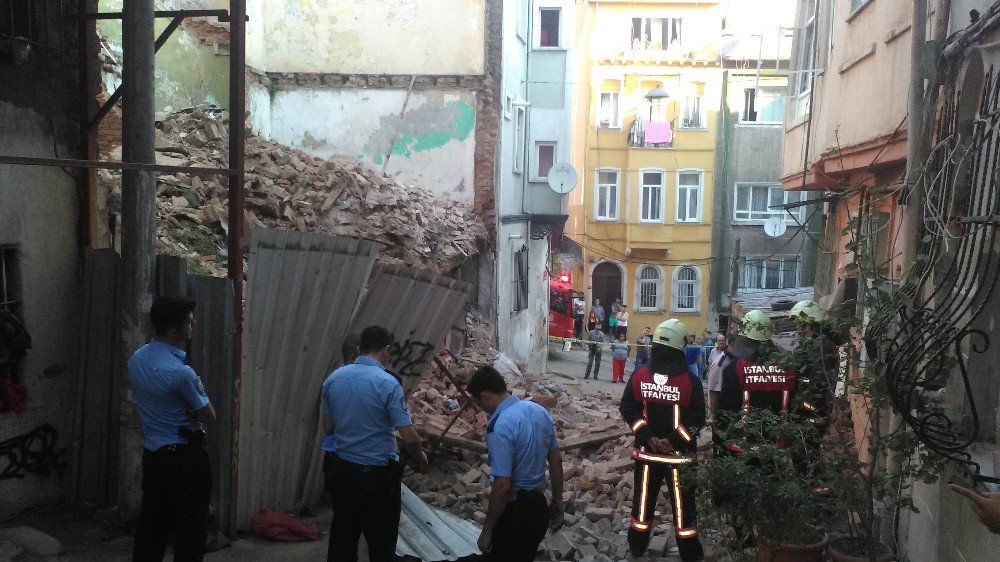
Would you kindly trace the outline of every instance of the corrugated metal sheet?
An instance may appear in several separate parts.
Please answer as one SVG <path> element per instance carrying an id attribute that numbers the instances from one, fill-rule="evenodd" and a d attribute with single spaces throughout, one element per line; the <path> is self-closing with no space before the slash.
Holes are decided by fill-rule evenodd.
<path id="1" fill-rule="evenodd" d="M 351 324 L 353 330 L 359 331 L 368 326 L 375 325 L 383 326 L 392 332 L 396 341 L 388 367 L 402 376 L 404 389 L 409 394 L 428 367 L 436 353 L 442 346 L 453 326 L 464 328 L 468 286 L 453 279 L 399 266 L 393 265 L 379 268 Z M 303 506 L 311 506 L 318 502 L 322 494 L 322 458 L 317 449 L 309 461 L 309 468 L 303 493 Z"/>
<path id="2" fill-rule="evenodd" d="M 443 511 L 431 508 L 404 485 L 402 489 L 402 510 L 396 551 L 397 555 L 415 556 L 426 562 L 453 561 L 462 557 L 479 554 L 477 543 L 481 529 L 474 524 Z"/>
<path id="3" fill-rule="evenodd" d="M 388 266 L 379 270 L 355 317 L 354 325 L 360 327 L 375 325 L 383 326 L 392 331 L 396 341 L 388 367 L 403 377 L 404 390 L 409 394 L 426 371 L 436 352 L 441 347 L 453 326 L 465 324 L 465 307 L 468 296 L 468 285 L 453 279 L 399 266 Z"/>
<path id="4" fill-rule="evenodd" d="M 311 473 L 312 459 L 319 459 L 319 389 L 339 353 L 339 347 L 375 260 L 376 244 L 368 241 L 309 233 L 274 230 L 254 230 L 250 250 L 247 290 L 238 454 L 237 528 L 246 529 L 253 512 L 263 508 L 292 510 L 310 499 L 308 480 L 319 478 Z"/>

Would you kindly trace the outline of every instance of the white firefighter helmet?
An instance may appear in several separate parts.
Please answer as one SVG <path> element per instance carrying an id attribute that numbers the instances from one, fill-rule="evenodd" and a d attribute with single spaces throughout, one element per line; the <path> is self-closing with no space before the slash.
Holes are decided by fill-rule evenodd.
<path id="1" fill-rule="evenodd" d="M 822 322 L 825 316 L 824 310 L 815 302 L 807 300 L 803 300 L 794 305 L 789 314 L 789 318 L 801 323 L 817 323 Z"/>
<path id="2" fill-rule="evenodd" d="M 676 319 L 670 319 L 663 322 L 656 327 L 653 338 L 653 343 L 662 345 L 683 351 L 685 347 L 688 332 L 684 323 Z"/>
<path id="3" fill-rule="evenodd" d="M 753 310 L 746 314 L 741 322 L 739 330 L 739 335 L 758 342 L 765 342 L 770 340 L 772 335 L 772 324 L 770 318 L 760 310 Z"/>

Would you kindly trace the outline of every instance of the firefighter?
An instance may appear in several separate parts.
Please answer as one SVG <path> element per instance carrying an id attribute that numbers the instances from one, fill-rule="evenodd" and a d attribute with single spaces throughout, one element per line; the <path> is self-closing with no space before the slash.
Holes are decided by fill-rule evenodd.
<path id="1" fill-rule="evenodd" d="M 830 418 L 833 404 L 833 390 L 839 363 L 839 353 L 836 343 L 825 334 L 822 327 L 825 319 L 825 311 L 814 302 L 806 300 L 798 303 L 790 310 L 789 316 L 796 324 L 799 334 L 799 342 L 795 352 L 794 363 L 797 375 L 797 398 L 795 406 L 795 413 L 814 423 L 820 436 L 824 433 Z"/>
<path id="2" fill-rule="evenodd" d="M 715 423 L 714 430 L 725 434 L 729 421 L 756 408 L 767 409 L 779 416 L 787 417 L 796 385 L 795 371 L 767 361 L 776 349 L 771 341 L 772 329 L 771 321 L 762 311 L 756 310 L 746 314 L 741 323 L 734 347 L 734 354 L 737 360 L 729 364 L 723 372 L 722 385 L 718 402 L 719 419 Z M 729 435 L 722 447 L 732 453 L 742 452 L 745 444 Z"/>
<path id="3" fill-rule="evenodd" d="M 705 421 L 705 400 L 701 380 L 689 372 L 684 352 L 688 330 L 680 320 L 670 319 L 659 325 L 653 335 L 649 363 L 632 374 L 622 397 L 620 411 L 635 435 L 632 457 L 635 461 L 633 503 L 627 540 L 633 556 L 642 556 L 650 541 L 656 503 L 663 480 L 668 480 L 670 500 L 674 510 L 673 521 L 678 549 L 683 562 L 702 560 L 704 555 L 696 523 L 695 489 L 681 483 L 693 479 L 697 434 Z"/>

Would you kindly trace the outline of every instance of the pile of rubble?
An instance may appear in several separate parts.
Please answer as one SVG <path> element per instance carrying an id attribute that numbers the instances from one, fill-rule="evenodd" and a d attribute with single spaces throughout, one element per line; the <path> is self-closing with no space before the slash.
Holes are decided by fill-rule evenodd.
<path id="1" fill-rule="evenodd" d="M 363 238 L 380 242 L 379 262 L 415 265 L 436 274 L 448 273 L 480 251 L 488 235 L 482 222 L 467 205 L 438 199 L 424 189 L 385 178 L 358 162 L 323 160 L 300 151 L 250 135 L 246 141 L 245 180 L 246 199 L 245 228 L 274 227 Z M 157 175 L 158 242 L 161 251 L 193 258 L 203 272 L 224 276 L 227 238 L 229 231 L 226 175 L 198 176 L 181 173 Z M 225 168 L 228 164 L 228 114 L 223 110 L 199 105 L 158 116 L 156 138 L 157 164 Z M 120 173 L 102 173 L 110 194 L 109 206 L 113 212 L 120 209 Z"/>
<path id="2" fill-rule="evenodd" d="M 609 395 L 585 398 L 574 395 L 565 385 L 523 377 L 508 377 L 512 392 L 519 397 L 532 400 L 544 406 L 552 415 L 563 452 L 564 478 L 564 500 L 567 512 L 565 528 L 548 536 L 542 547 L 550 552 L 544 559 L 565 560 L 623 560 L 627 552 L 626 532 L 633 493 L 631 438 L 617 410 L 617 400 Z M 448 437 L 438 449 L 426 474 L 410 473 L 404 482 L 426 502 L 480 524 L 484 521 L 489 491 L 489 471 L 484 442 L 486 414 L 467 406 L 448 431 Z M 416 425 L 431 442 L 440 435 L 463 402 L 459 391 L 446 382 L 444 377 L 432 373 L 423 378 L 411 397 L 410 408 Z M 650 552 L 664 552 L 673 533 L 670 523 L 670 510 L 658 517 Z M 472 367 L 459 368 L 456 364 L 452 372 L 463 385 Z"/>

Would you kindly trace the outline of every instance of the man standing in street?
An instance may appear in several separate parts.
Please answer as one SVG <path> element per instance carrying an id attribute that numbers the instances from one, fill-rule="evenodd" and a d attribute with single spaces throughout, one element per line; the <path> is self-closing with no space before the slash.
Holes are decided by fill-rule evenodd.
<path id="1" fill-rule="evenodd" d="M 649 360 L 651 337 L 652 332 L 650 327 L 646 327 L 637 339 L 636 342 L 636 353 L 635 364 L 633 373 L 643 367 Z"/>
<path id="2" fill-rule="evenodd" d="M 604 309 L 601 305 L 600 299 L 595 299 L 594 304 L 591 310 L 596 314 L 598 324 L 605 325 L 606 318 Z"/>
<path id="3" fill-rule="evenodd" d="M 557 527 L 562 524 L 564 511 L 563 498 L 563 468 L 552 418 L 542 406 L 511 395 L 502 376 L 492 367 L 486 366 L 478 369 L 471 378 L 467 387 L 469 394 L 482 409 L 489 414 L 486 437 L 490 468 L 491 492 L 485 520 L 478 544 L 488 562 L 529 562 L 533 560 L 549 525 Z M 552 488 L 552 502 L 548 504 L 545 495 L 546 463 Z"/>
<path id="4" fill-rule="evenodd" d="M 606 337 L 602 330 L 602 324 L 598 321 L 592 330 L 588 331 L 587 340 L 589 341 L 588 360 L 584 379 L 590 379 L 591 367 L 593 367 L 594 379 L 597 380 L 602 358 L 603 344 L 606 340 Z"/>
<path id="5" fill-rule="evenodd" d="M 641 557 L 647 549 L 654 526 L 654 515 L 661 485 L 666 480 L 670 489 L 669 497 L 673 510 L 673 523 L 677 545 L 682 562 L 702 561 L 704 555 L 697 526 L 695 478 L 693 468 L 696 458 L 698 432 L 705 422 L 705 400 L 701 381 L 689 371 L 685 355 L 686 327 L 680 320 L 670 319 L 660 324 L 654 333 L 650 362 L 631 376 L 621 399 L 620 412 L 635 436 L 631 458 L 635 460 L 634 481 L 634 495 L 628 534 L 629 549 L 634 557 Z"/>
<path id="6" fill-rule="evenodd" d="M 735 358 L 732 353 L 737 334 L 734 330 L 727 336 L 720 334 L 717 338 L 715 347 L 710 355 L 706 386 L 708 391 L 709 409 L 713 423 L 716 418 L 716 411 L 718 407 L 719 395 L 722 389 L 722 377 L 725 369 Z"/>
<path id="7" fill-rule="evenodd" d="M 133 561 L 162 561 L 168 544 L 173 544 L 174 561 L 202 561 L 206 542 L 211 476 L 202 423 L 214 423 L 216 415 L 199 377 L 186 362 L 186 353 L 181 348 L 192 338 L 195 302 L 185 297 L 159 297 L 150 309 L 150 320 L 155 332 L 154 339 L 133 354 L 127 365 L 129 384 L 142 427 L 143 440 L 142 471 L 142 508 L 134 544 Z"/>
<path id="8" fill-rule="evenodd" d="M 578 339 L 582 339 L 584 332 L 585 301 L 582 293 L 576 292 L 573 301 L 574 323 L 574 337 Z"/>
<path id="9" fill-rule="evenodd" d="M 427 459 L 421 448 L 421 440 L 413 426 L 402 388 L 398 380 L 384 369 L 394 337 L 384 328 L 372 325 L 361 332 L 358 346 L 359 356 L 354 363 L 337 369 L 324 382 L 322 390 L 322 411 L 325 434 L 334 436 L 335 449 L 331 481 L 333 509 L 327 561 L 356 562 L 359 538 L 364 533 L 371 562 L 387 562 L 395 559 L 401 504 L 401 482 L 404 466 L 397 453 L 395 434 L 396 430 L 420 471 L 427 466 Z"/>

